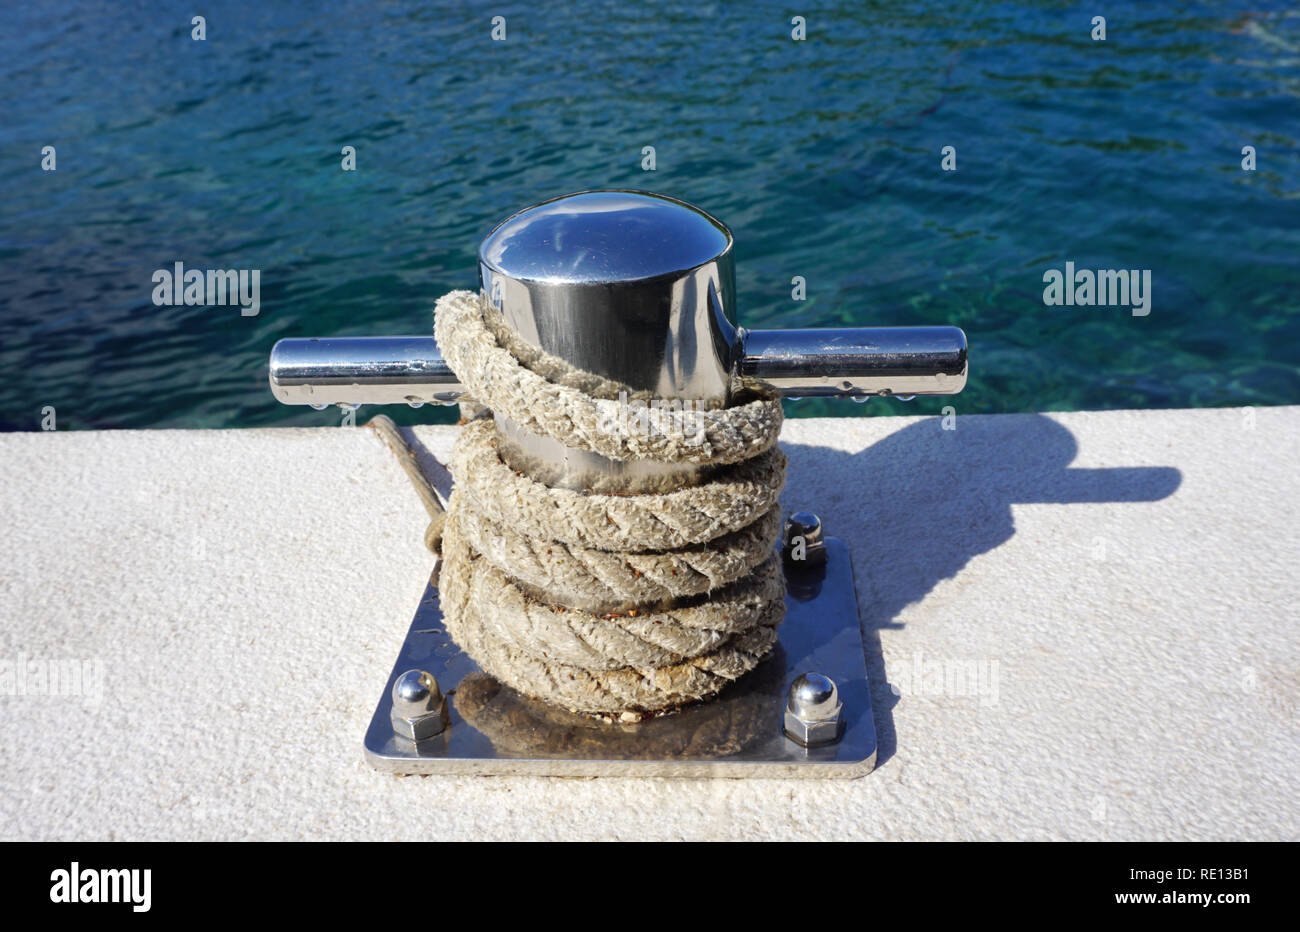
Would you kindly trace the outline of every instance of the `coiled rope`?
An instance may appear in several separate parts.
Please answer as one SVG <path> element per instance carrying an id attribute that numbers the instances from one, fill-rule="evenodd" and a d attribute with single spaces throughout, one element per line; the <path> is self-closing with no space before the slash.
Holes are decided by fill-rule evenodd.
<path id="1" fill-rule="evenodd" d="M 526 430 L 618 461 L 640 459 L 715 467 L 703 483 L 660 493 L 602 494 L 553 488 L 512 470 L 499 456 L 493 422 L 478 418 L 464 427 L 450 465 L 456 482 L 442 530 L 441 594 L 449 633 L 485 672 L 522 693 L 576 712 L 630 715 L 659 712 L 711 696 L 755 666 L 772 649 L 784 611 L 784 581 L 775 547 L 780 529 L 778 496 L 784 481 L 785 457 L 775 445 L 783 414 L 776 398 L 754 398 L 727 409 L 699 411 L 667 407 L 641 408 L 637 419 L 619 418 L 619 394 L 636 399 L 637 392 L 574 367 L 521 342 L 480 294 L 458 290 L 438 300 L 434 332 L 445 359 L 476 403 L 504 416 Z"/>

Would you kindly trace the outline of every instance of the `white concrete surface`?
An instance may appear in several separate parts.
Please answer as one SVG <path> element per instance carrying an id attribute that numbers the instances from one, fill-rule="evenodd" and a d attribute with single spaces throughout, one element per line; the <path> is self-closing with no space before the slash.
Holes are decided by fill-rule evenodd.
<path id="1" fill-rule="evenodd" d="M 361 737 L 429 571 L 420 506 L 390 455 L 367 429 L 11 434 L 0 436 L 4 530 L 0 564 L 0 674 L 0 722 L 0 839 L 487 838 L 1296 839 L 1300 822 L 1296 568 L 1300 552 L 1300 407 L 1268 409 L 1222 410 L 958 418 L 954 432 L 927 418 L 791 421 L 783 438 L 792 462 L 785 504 L 816 509 L 853 550 L 883 751 L 877 771 L 857 781 L 683 781 L 618 779 L 393 777 L 372 772 L 362 761 Z M 32 676 L 65 659 L 85 662 L 85 696 L 48 698 Z M 926 682 L 926 664 L 974 660 L 974 684 Z M 425 428 L 419 437 L 444 459 L 455 429 Z"/>

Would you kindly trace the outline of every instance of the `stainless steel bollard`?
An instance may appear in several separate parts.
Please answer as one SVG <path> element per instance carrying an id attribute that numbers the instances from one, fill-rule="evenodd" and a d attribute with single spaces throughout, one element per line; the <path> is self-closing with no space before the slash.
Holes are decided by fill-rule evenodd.
<path id="1" fill-rule="evenodd" d="M 881 394 L 953 394 L 961 391 L 967 379 L 967 345 L 964 333 L 954 326 L 745 331 L 734 326 L 735 296 L 732 235 L 725 225 L 696 207 L 667 196 L 608 189 L 568 195 L 521 210 L 493 228 L 480 247 L 480 288 L 524 341 L 574 365 L 660 398 L 719 408 L 749 385 L 761 383 L 788 397 L 862 397 Z M 270 386 L 276 398 L 287 405 L 455 403 L 464 391 L 442 359 L 433 336 L 285 339 L 275 344 L 270 357 Z M 642 461 L 617 462 L 534 435 L 498 416 L 502 455 L 512 466 L 556 487 L 636 490 L 696 482 L 699 468 Z"/>

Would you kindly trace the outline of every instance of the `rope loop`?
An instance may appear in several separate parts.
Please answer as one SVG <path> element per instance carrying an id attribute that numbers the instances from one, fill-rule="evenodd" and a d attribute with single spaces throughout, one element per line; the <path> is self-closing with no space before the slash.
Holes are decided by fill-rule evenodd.
<path id="1" fill-rule="evenodd" d="M 441 530 L 443 564 L 439 580 L 448 632 L 486 673 L 523 694 L 581 713 L 633 717 L 670 710 L 712 696 L 757 665 L 772 650 L 784 611 L 784 579 L 775 548 L 781 525 L 778 501 L 787 460 L 776 444 L 782 421 L 781 403 L 774 397 L 753 398 L 721 410 L 643 405 L 634 420 L 619 416 L 627 399 L 641 397 L 627 387 L 579 369 L 522 342 L 481 295 L 458 290 L 438 300 L 434 332 L 445 359 L 476 402 L 533 433 L 618 461 L 640 459 L 713 466 L 700 484 L 661 493 L 601 494 L 553 488 L 517 472 L 500 458 L 494 421 L 481 417 L 464 426 L 450 466 L 456 483 Z"/>
<path id="2" fill-rule="evenodd" d="M 776 444 L 784 414 L 778 398 L 761 396 L 729 408 L 711 409 L 668 402 L 637 405 L 634 416 L 628 416 L 627 402 L 644 400 L 644 394 L 603 378 L 579 371 L 564 361 L 527 345 L 513 335 L 499 336 L 509 330 L 495 308 L 480 296 L 468 291 L 453 291 L 437 302 L 434 333 L 445 359 L 462 383 L 476 399 L 530 432 L 552 438 L 569 447 L 589 451 L 614 460 L 650 459 L 662 462 L 702 465 L 736 463 L 758 455 Z M 526 366 L 515 353 L 523 353 L 530 361 Z"/>

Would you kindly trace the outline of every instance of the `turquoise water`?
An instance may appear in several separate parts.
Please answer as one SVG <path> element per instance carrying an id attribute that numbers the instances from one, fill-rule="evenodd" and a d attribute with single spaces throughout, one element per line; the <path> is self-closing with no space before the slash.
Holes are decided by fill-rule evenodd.
<path id="1" fill-rule="evenodd" d="M 190 40 L 192 5 L 115 3 L 11 6 L 0 34 L 4 119 L 0 121 L 0 428 L 36 429 L 43 405 L 55 406 L 60 429 L 335 424 L 339 413 L 278 406 L 265 386 L 267 352 L 281 336 L 427 332 L 435 296 L 474 283 L 476 244 L 495 221 L 529 203 L 576 190 L 613 185 L 659 191 L 699 204 L 736 233 L 740 322 L 750 327 L 949 323 L 964 327 L 971 343 L 972 383 L 956 400 L 792 403 L 791 415 L 975 412 L 1300 403 L 1300 15 L 1277 3 L 855 3 L 800 11 L 785 3 L 604 4 L 582 1 L 544 6 L 393 3 L 203 4 L 208 40 Z M 1080 268 L 1152 269 L 1151 315 L 1135 318 L 1126 308 L 1044 307 L 1042 274 L 1069 259 Z M 261 269 L 261 314 L 244 318 L 235 307 L 155 307 L 151 274 L 180 260 L 189 267 Z M 447 419 L 447 410 L 401 411 L 404 422 Z M 789 17 L 808 17 L 808 41 L 791 42 Z M 356 146 L 358 172 L 340 171 L 341 146 Z M 507 41 L 490 41 L 491 17 L 507 16 Z M 1094 14 L 1107 15 L 1107 41 L 1089 38 Z M 1258 171 L 1241 171 L 1242 146 L 1257 147 Z M 940 149 L 956 147 L 957 171 L 940 171 Z M 790 279 L 806 278 L 808 300 L 791 301 Z M 44 145 L 56 146 L 57 171 L 40 170 Z M 657 171 L 641 171 L 644 145 L 656 146 Z"/>

